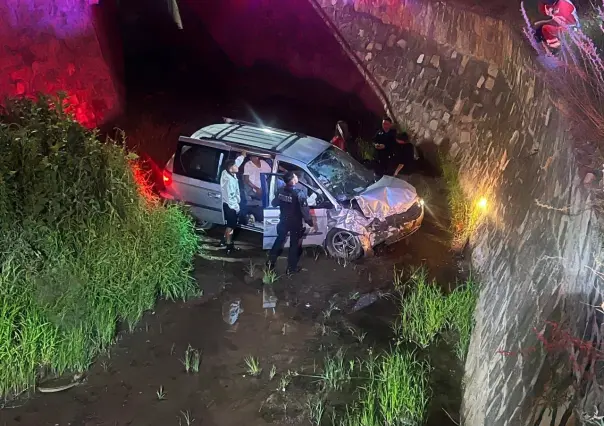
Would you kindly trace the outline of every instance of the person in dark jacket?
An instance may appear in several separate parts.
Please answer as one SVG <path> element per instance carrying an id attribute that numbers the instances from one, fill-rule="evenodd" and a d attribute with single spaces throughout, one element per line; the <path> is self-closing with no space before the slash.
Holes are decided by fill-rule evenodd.
<path id="1" fill-rule="evenodd" d="M 300 271 L 298 264 L 299 259 L 302 252 L 302 239 L 304 231 L 303 222 L 312 227 L 313 223 L 305 192 L 299 188 L 294 187 L 298 183 L 298 179 L 294 172 L 289 171 L 284 176 L 285 186 L 280 188 L 275 199 L 279 206 L 280 210 L 280 221 L 277 227 L 277 237 L 269 253 L 269 259 L 266 266 L 271 269 L 275 266 L 278 257 L 282 250 L 288 234 L 290 238 L 290 246 L 288 256 L 288 266 L 286 272 L 289 275 Z"/>
<path id="2" fill-rule="evenodd" d="M 396 143 L 396 131 L 393 127 L 392 119 L 387 116 L 383 118 L 382 127 L 376 134 L 373 140 L 376 151 L 376 168 L 375 172 L 380 176 L 385 174 L 389 165 L 390 159 L 394 146 Z"/>

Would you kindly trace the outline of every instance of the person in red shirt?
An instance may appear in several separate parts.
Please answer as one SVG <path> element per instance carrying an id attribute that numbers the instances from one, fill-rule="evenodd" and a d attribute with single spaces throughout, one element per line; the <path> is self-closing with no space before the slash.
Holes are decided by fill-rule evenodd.
<path id="1" fill-rule="evenodd" d="M 337 121 L 336 127 L 334 136 L 331 141 L 331 144 L 346 152 L 347 139 L 348 141 L 349 135 L 347 123 L 343 121 Z"/>
<path id="2" fill-rule="evenodd" d="M 562 32 L 570 28 L 579 26 L 579 21 L 575 5 L 569 0 L 540 0 L 538 6 L 540 13 L 549 17 L 547 20 L 539 21 L 534 24 L 536 38 L 539 42 L 543 42 L 555 53 L 561 48 L 560 36 Z"/>

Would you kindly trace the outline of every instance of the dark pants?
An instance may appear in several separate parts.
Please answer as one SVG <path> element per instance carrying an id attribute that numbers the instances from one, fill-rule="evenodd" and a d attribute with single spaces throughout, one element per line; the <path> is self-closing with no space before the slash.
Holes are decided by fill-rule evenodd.
<path id="1" fill-rule="evenodd" d="M 376 157 L 375 170 L 374 170 L 377 175 L 381 177 L 387 173 L 390 161 L 388 154 L 385 150 L 378 150 Z"/>
<path id="2" fill-rule="evenodd" d="M 274 266 L 278 257 L 281 253 L 288 233 L 290 237 L 290 246 L 288 256 L 288 270 L 295 270 L 302 252 L 302 243 L 303 229 L 301 223 L 295 225 L 283 223 L 279 223 L 277 227 L 277 237 L 269 253 L 269 263 Z"/>

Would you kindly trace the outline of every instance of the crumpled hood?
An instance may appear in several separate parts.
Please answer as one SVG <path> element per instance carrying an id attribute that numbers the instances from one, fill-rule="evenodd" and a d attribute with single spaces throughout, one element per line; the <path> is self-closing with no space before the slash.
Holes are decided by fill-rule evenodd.
<path id="1" fill-rule="evenodd" d="M 379 181 L 370 186 L 362 193 L 355 198 L 361 210 L 366 217 L 370 219 L 376 218 L 382 220 L 389 216 L 402 213 L 409 209 L 417 199 L 417 193 L 415 187 L 403 180 L 390 176 L 383 176 Z"/>

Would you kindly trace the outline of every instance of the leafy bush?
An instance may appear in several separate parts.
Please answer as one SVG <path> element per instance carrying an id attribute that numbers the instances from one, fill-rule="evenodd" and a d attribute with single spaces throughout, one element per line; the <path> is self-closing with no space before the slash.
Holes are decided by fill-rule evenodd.
<path id="1" fill-rule="evenodd" d="M 82 127 L 64 111 L 61 99 L 42 98 L 38 100 L 10 100 L 0 114 L 0 224 L 0 396 L 9 397 L 34 386 L 40 375 L 85 370 L 99 352 L 105 350 L 114 340 L 118 321 L 125 321 L 131 330 L 146 310 L 152 308 L 158 295 L 171 299 L 183 299 L 198 292 L 191 275 L 192 261 L 198 245 L 192 222 L 178 207 L 164 207 L 147 192 L 133 156 L 112 142 L 100 143 L 97 134 Z"/>

